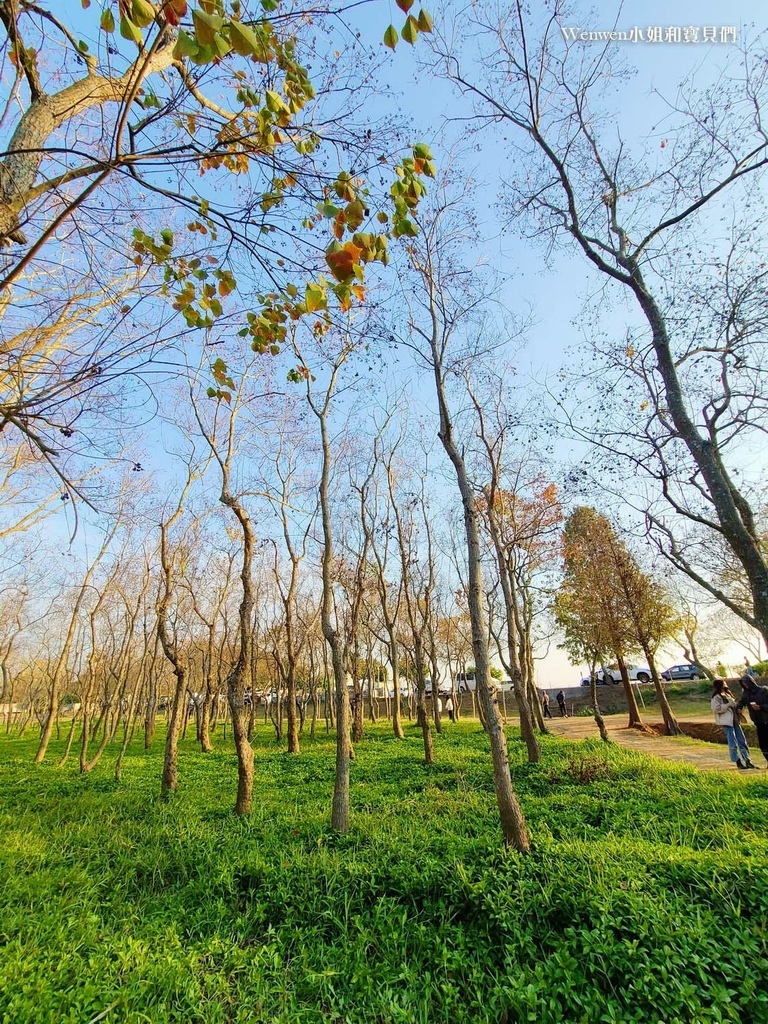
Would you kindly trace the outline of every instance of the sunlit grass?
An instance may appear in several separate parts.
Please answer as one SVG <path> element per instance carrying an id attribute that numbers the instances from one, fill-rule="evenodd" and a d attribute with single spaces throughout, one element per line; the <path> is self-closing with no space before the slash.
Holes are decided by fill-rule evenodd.
<path id="1" fill-rule="evenodd" d="M 161 750 L 130 750 L 121 783 L 113 782 L 111 758 L 83 778 L 72 764 L 56 770 L 57 745 L 45 765 L 32 766 L 33 741 L 0 740 L 0 1021 L 5 1022 L 206 1022 L 496 1022 L 738 1022 L 768 1022 L 768 976 L 744 967 L 765 962 L 768 919 L 768 782 L 685 768 L 591 741 L 579 745 L 547 737 L 541 766 L 529 766 L 512 732 L 513 775 L 534 837 L 534 852 L 526 859 L 501 848 L 488 752 L 476 722 L 447 728 L 437 743 L 438 764 L 423 766 L 419 735 L 413 727 L 399 744 L 381 724 L 358 747 L 352 770 L 352 828 L 349 836 L 334 835 L 328 826 L 333 779 L 333 737 L 320 736 L 297 757 L 288 756 L 265 728 L 257 734 L 254 813 L 245 821 L 234 818 L 235 761 L 228 745 L 204 757 L 189 739 L 182 747 L 179 792 L 168 805 L 158 801 Z"/>

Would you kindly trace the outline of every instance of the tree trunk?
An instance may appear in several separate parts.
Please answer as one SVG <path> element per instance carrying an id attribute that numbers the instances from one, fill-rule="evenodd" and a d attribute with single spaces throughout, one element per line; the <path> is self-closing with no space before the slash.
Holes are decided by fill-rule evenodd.
<path id="1" fill-rule="evenodd" d="M 213 745 L 210 736 L 211 712 L 214 695 L 210 689 L 204 697 L 200 718 L 199 733 L 199 737 L 201 748 L 201 752 L 210 754 L 213 750 Z"/>
<path id="2" fill-rule="evenodd" d="M 300 741 L 296 697 L 295 666 L 293 662 L 293 654 L 289 650 L 288 657 L 288 665 L 286 682 L 287 704 L 287 728 L 288 754 L 300 754 Z"/>
<path id="3" fill-rule="evenodd" d="M 768 645 L 768 568 L 752 510 L 727 473 L 717 445 L 702 437 L 689 414 L 677 372 L 664 317 L 654 298 L 647 289 L 638 264 L 632 259 L 628 264 L 632 278 L 631 287 L 649 323 L 657 365 L 664 384 L 664 392 L 670 415 L 677 431 L 702 474 L 724 537 L 743 567 L 751 592 L 753 612 L 753 624 Z"/>
<path id="4" fill-rule="evenodd" d="M 252 522 L 248 513 L 238 498 L 231 495 L 230 488 L 230 452 L 225 463 L 221 465 L 222 473 L 222 490 L 220 501 L 233 512 L 241 528 L 243 540 L 243 551 L 240 577 L 241 581 L 241 597 L 239 607 L 239 649 L 237 661 L 227 677 L 227 692 L 232 721 L 233 736 L 238 765 L 238 781 L 236 801 L 234 810 L 237 815 L 249 814 L 252 804 L 253 782 L 253 750 L 248 739 L 248 717 L 245 702 L 246 677 L 250 675 L 252 660 L 254 594 L 253 590 L 252 569 L 255 538 Z M 251 685 L 251 707 L 248 712 L 253 713 L 253 686 Z"/>
<path id="5" fill-rule="evenodd" d="M 590 692 L 593 709 L 593 717 L 598 728 L 601 739 L 606 743 L 610 743 L 611 741 L 606 728 L 604 720 L 600 712 L 598 698 L 595 667 L 593 665 L 590 671 Z"/>
<path id="6" fill-rule="evenodd" d="M 435 763 L 434 747 L 432 734 L 426 702 L 424 679 L 420 679 L 417 684 L 417 694 L 416 711 L 417 723 L 421 729 L 424 751 L 425 764 L 430 765 Z"/>
<path id="7" fill-rule="evenodd" d="M 124 726 L 124 737 L 115 763 L 114 774 L 115 781 L 119 782 L 121 778 L 123 761 L 128 747 L 133 735 L 132 725 L 136 717 L 134 713 L 137 706 L 136 699 L 136 688 L 135 686 L 130 695 Z"/>
<path id="8" fill-rule="evenodd" d="M 531 679 L 527 677 L 526 686 L 529 706 L 532 710 L 535 719 L 536 727 L 541 734 L 549 734 L 549 730 L 546 725 L 539 696 L 535 688 Z"/>
<path id="9" fill-rule="evenodd" d="M 455 469 L 463 507 L 469 572 L 468 596 L 476 674 L 476 684 L 479 689 L 488 735 L 490 739 L 495 789 L 504 843 L 523 853 L 530 851 L 530 841 L 524 816 L 512 784 L 506 739 L 497 705 L 491 689 L 488 649 L 488 634 L 484 616 L 479 517 L 474 496 L 463 457 L 455 444 L 441 370 L 441 360 L 436 336 L 434 332 L 431 341 L 433 367 L 440 414 L 440 439 Z"/>
<path id="10" fill-rule="evenodd" d="M 665 689 L 657 669 L 654 657 L 648 648 L 643 651 L 646 657 L 653 681 L 666 730 L 668 735 L 683 735 L 683 731 L 680 727 L 669 703 Z"/>
<path id="11" fill-rule="evenodd" d="M 20 119 L 7 146 L 8 155 L 0 162 L 0 239 L 25 243 L 26 239 L 20 230 L 19 223 L 28 202 L 45 154 L 45 147 L 50 136 L 68 122 L 91 108 L 109 103 L 123 104 L 134 94 L 143 79 L 170 66 L 173 60 L 173 48 L 166 39 L 166 45 L 148 54 L 142 51 L 133 67 L 121 78 L 109 78 L 93 73 L 93 69 L 84 77 L 52 95 L 43 94 L 33 99 Z"/>
<path id="12" fill-rule="evenodd" d="M 625 693 L 629 715 L 628 728 L 646 729 L 640 713 L 632 686 L 624 660 L 620 655 L 617 655 L 617 661 L 621 675 Z M 606 672 L 605 667 L 602 671 Z"/>
<path id="13" fill-rule="evenodd" d="M 390 631 L 388 622 L 387 625 L 389 640 L 389 656 L 391 669 L 393 677 L 392 718 L 392 726 L 395 737 L 400 740 L 404 739 L 404 732 L 402 722 L 400 696 L 399 665 L 397 653 L 397 645 L 393 627 Z"/>
<path id="14" fill-rule="evenodd" d="M 62 767 L 66 764 L 71 748 L 75 731 L 76 722 L 79 715 L 79 711 L 73 715 L 64 751 L 58 763 L 57 767 Z"/>
<path id="15" fill-rule="evenodd" d="M 319 409 L 312 399 L 309 379 L 307 383 L 308 404 L 318 419 L 321 433 L 321 475 L 319 489 L 319 498 L 323 533 L 321 629 L 331 653 L 334 681 L 336 713 L 336 757 L 331 819 L 332 828 L 341 833 L 349 832 L 350 816 L 350 711 L 346 679 L 346 669 L 340 637 L 333 620 L 333 583 L 332 570 L 334 555 L 332 524 L 329 490 L 331 454 L 327 425 L 327 415 L 335 388 L 338 371 L 347 355 L 342 353 L 332 372 L 323 406 Z"/>
<path id="16" fill-rule="evenodd" d="M 507 660 L 502 659 L 504 666 L 512 681 L 519 714 L 521 734 L 526 746 L 529 763 L 539 763 L 541 756 L 541 749 L 536 735 L 532 711 L 522 681 L 522 671 L 519 653 L 519 634 L 517 618 L 517 592 L 513 575 L 509 565 L 493 507 L 493 494 L 487 504 L 488 523 L 497 563 L 504 602 L 507 631 Z"/>
<path id="17" fill-rule="evenodd" d="M 182 720 L 186 707 L 186 675 L 185 668 L 181 663 L 173 667 L 176 683 L 167 727 L 163 767 L 161 778 L 161 798 L 167 800 L 172 792 L 178 788 L 178 772 L 177 768 L 178 752 L 178 744 L 182 727 Z"/>

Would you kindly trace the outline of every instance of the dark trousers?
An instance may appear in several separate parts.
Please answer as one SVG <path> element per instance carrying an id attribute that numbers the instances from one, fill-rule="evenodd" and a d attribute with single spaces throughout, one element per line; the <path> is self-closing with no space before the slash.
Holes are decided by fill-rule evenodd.
<path id="1" fill-rule="evenodd" d="M 549 704 L 545 704 L 543 707 L 543 718 L 553 718 L 550 710 Z"/>
<path id="2" fill-rule="evenodd" d="M 754 722 L 755 727 L 757 734 L 758 745 L 763 755 L 768 762 L 768 722 Z"/>
<path id="3" fill-rule="evenodd" d="M 567 712 L 566 705 L 564 702 L 558 704 L 559 709 L 561 717 L 567 717 Z"/>

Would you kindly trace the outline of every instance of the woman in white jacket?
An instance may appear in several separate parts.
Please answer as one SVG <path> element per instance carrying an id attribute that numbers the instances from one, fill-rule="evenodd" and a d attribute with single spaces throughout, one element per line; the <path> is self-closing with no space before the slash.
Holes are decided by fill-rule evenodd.
<path id="1" fill-rule="evenodd" d="M 730 758 L 740 770 L 756 768 L 750 760 L 749 752 L 745 737 L 737 718 L 737 702 L 723 680 L 716 678 L 713 682 L 713 695 L 711 701 L 711 706 L 716 724 L 722 727 L 725 733 L 728 745 Z"/>

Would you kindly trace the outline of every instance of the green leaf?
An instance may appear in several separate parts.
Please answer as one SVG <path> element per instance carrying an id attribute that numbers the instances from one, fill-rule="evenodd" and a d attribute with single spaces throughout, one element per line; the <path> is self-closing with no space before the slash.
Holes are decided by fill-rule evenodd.
<path id="1" fill-rule="evenodd" d="M 401 32 L 403 40 L 414 46 L 418 36 L 418 26 L 416 21 L 413 17 L 409 15 Z"/>
<path id="2" fill-rule="evenodd" d="M 279 4 L 278 0 L 261 0 L 261 5 L 263 9 L 267 12 L 273 12 L 278 8 Z"/>
<path id="3" fill-rule="evenodd" d="M 429 14 L 422 8 L 419 13 L 417 23 L 419 31 L 425 33 L 431 33 L 433 30 L 433 21 Z"/>
<path id="4" fill-rule="evenodd" d="M 225 34 L 221 32 L 216 34 L 212 45 L 215 53 L 219 57 L 223 57 L 230 53 L 232 48 L 229 40 Z"/>
<path id="5" fill-rule="evenodd" d="M 220 17 L 215 15 L 211 15 L 193 8 L 192 15 L 195 31 L 195 37 L 202 46 L 214 47 L 216 34 L 221 30 L 224 24 L 224 20 Z"/>
<path id="6" fill-rule="evenodd" d="M 386 30 L 383 39 L 384 45 L 388 47 L 394 51 L 396 47 L 399 37 L 397 30 L 391 23 Z"/>
<path id="7" fill-rule="evenodd" d="M 403 218 L 396 223 L 393 228 L 393 234 L 395 238 L 403 236 L 412 237 L 416 237 L 418 234 L 418 229 L 414 223 L 407 218 Z"/>
<path id="8" fill-rule="evenodd" d="M 213 46 L 198 45 L 196 52 L 188 57 L 195 65 L 202 66 L 211 64 L 215 57 L 216 53 Z"/>
<path id="9" fill-rule="evenodd" d="M 259 36 L 251 27 L 238 21 L 232 21 L 228 24 L 230 41 L 233 49 L 240 56 L 254 56 L 263 63 L 269 58 L 270 50 L 264 38 Z"/>
<path id="10" fill-rule="evenodd" d="M 308 314 L 327 307 L 327 300 L 325 290 L 319 285 L 311 282 L 306 285 L 305 294 L 305 302 Z"/>
<path id="11" fill-rule="evenodd" d="M 350 203 L 345 210 L 345 215 L 347 224 L 350 230 L 355 231 L 363 223 L 365 212 L 364 204 L 358 199 Z"/>
<path id="12" fill-rule="evenodd" d="M 178 58 L 185 57 L 194 58 L 197 54 L 200 48 L 196 40 L 191 37 L 186 31 L 180 29 L 173 52 L 173 57 Z"/>
<path id="13" fill-rule="evenodd" d="M 84 54 L 87 53 L 89 48 L 87 43 L 83 40 L 79 40 L 77 45 L 79 52 Z"/>
<path id="14" fill-rule="evenodd" d="M 265 95 L 265 101 L 268 110 L 273 113 L 284 113 L 288 109 L 281 95 L 273 90 L 266 90 Z"/>
<path id="15" fill-rule="evenodd" d="M 115 29 L 115 20 L 111 9 L 107 8 L 102 13 L 100 20 L 100 26 L 102 30 L 108 33 L 113 33 Z"/>
<path id="16" fill-rule="evenodd" d="M 131 15 L 131 19 L 134 24 L 140 28 L 145 28 L 154 21 L 156 13 L 154 6 L 147 0 L 132 0 Z"/>
<path id="17" fill-rule="evenodd" d="M 138 46 L 142 45 L 143 39 L 141 31 L 124 13 L 120 20 L 120 35 L 127 40 L 132 41 Z"/>

